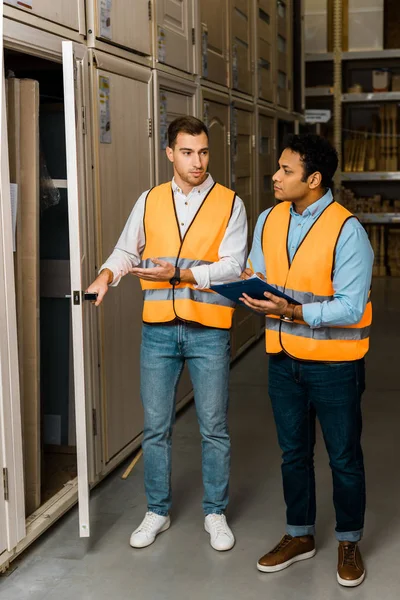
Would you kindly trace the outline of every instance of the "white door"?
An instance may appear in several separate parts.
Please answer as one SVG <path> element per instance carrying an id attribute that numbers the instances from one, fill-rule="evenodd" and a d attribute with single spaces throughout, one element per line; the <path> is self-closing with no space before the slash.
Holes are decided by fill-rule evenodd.
<path id="1" fill-rule="evenodd" d="M 159 62 L 193 74 L 194 65 L 193 28 L 193 0 L 157 0 L 156 7 L 156 39 L 155 41 L 156 57 Z"/>
<path id="2" fill-rule="evenodd" d="M 75 403 L 79 510 L 79 529 L 81 538 L 90 536 L 89 511 L 89 498 L 87 408 L 88 389 L 90 378 L 88 362 L 90 358 L 88 331 L 89 312 L 94 309 L 89 302 L 84 302 L 84 291 L 88 286 L 89 282 L 85 211 L 87 206 L 85 185 L 84 112 L 88 99 L 86 84 L 88 80 L 87 71 L 88 58 L 86 48 L 72 42 L 63 42 L 64 99 L 68 192 L 68 205 L 70 249 L 72 332 Z"/>
<path id="3" fill-rule="evenodd" d="M 23 474 L 23 463 L 18 358 L 13 246 L 13 233 L 10 188 L 5 93 L 3 44 L 3 2 L 0 8 L 0 147 L 0 553 L 6 549 L 11 550 L 25 537 L 25 516 Z"/>

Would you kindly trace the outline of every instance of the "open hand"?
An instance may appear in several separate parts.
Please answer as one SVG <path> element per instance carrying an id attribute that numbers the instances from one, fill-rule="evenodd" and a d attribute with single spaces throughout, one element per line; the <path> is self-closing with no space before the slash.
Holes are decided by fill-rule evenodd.
<path id="1" fill-rule="evenodd" d="M 266 300 L 257 300 L 252 298 L 243 292 L 241 299 L 246 306 L 257 312 L 261 314 L 267 315 L 271 315 L 282 316 L 285 312 L 287 308 L 289 303 L 284 299 L 277 296 L 269 292 L 265 292 L 264 295 L 266 298 Z"/>
<path id="2" fill-rule="evenodd" d="M 159 282 L 165 282 L 170 280 L 174 276 L 175 272 L 175 268 L 172 264 L 167 261 L 162 260 L 157 258 L 152 258 L 151 261 L 157 266 L 153 268 L 132 268 L 130 271 L 132 274 L 143 280 Z"/>

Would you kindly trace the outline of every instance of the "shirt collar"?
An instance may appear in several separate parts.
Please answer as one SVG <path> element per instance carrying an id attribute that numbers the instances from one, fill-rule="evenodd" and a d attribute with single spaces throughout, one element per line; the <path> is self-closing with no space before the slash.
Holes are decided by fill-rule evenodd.
<path id="1" fill-rule="evenodd" d="M 193 188 L 189 195 L 195 193 L 201 193 L 207 190 L 212 187 L 213 184 L 214 186 L 214 181 L 211 175 L 209 173 L 207 177 L 205 180 L 202 184 L 198 186 Z M 183 193 L 176 183 L 174 177 L 172 180 L 172 189 L 174 193 Z"/>
<path id="2" fill-rule="evenodd" d="M 311 216 L 315 219 L 320 216 L 320 215 L 327 207 L 333 200 L 333 196 L 330 188 L 325 195 L 305 209 L 301 216 L 296 211 L 293 203 L 290 208 L 290 212 L 292 216 L 299 216 L 306 217 Z"/>

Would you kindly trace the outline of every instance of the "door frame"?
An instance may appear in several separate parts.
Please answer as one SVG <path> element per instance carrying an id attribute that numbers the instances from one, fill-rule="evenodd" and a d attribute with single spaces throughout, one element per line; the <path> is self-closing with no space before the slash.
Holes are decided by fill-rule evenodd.
<path id="1" fill-rule="evenodd" d="M 2 445 L 2 460 L 1 469 L 5 469 L 8 491 L 5 496 L 2 470 L 0 490 L 3 494 L 1 498 L 0 517 L 4 531 L 4 516 L 5 518 L 7 549 L 12 550 L 25 535 L 25 511 L 22 433 L 18 355 L 18 348 L 14 267 L 9 168 L 7 125 L 5 93 L 3 36 L 4 31 L 3 2 L 0 9 L 0 68 L 1 80 L 0 121 L 0 134 L 2 142 L 0 150 L 0 185 L 1 189 L 0 216 L 0 372 L 0 438 Z"/>

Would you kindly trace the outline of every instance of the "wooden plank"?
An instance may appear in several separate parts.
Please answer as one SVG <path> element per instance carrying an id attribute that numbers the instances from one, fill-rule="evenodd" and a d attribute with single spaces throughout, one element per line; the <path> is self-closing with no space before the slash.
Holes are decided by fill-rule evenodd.
<path id="1" fill-rule="evenodd" d="M 24 460 L 26 515 L 30 514 L 40 506 L 41 474 L 40 367 L 40 331 L 39 308 L 40 303 L 39 236 L 39 212 L 40 198 L 39 175 L 39 85 L 37 81 L 29 80 L 20 80 L 20 192 L 19 221 L 20 231 L 18 237 L 19 246 L 17 250 L 17 289 L 18 321 L 20 328 L 18 335 L 23 377 L 22 391 Z"/>

